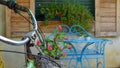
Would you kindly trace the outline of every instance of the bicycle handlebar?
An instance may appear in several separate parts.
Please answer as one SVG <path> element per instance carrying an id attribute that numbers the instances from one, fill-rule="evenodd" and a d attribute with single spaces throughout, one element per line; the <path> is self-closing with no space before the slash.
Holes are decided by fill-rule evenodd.
<path id="1" fill-rule="evenodd" d="M 6 38 L 2 36 L 0 36 L 0 41 L 13 45 L 22 45 L 29 41 L 29 38 L 25 38 L 25 39 L 20 41 L 16 41 Z"/>
<path id="2" fill-rule="evenodd" d="M 0 0 L 0 4 L 7 5 L 7 2 L 3 0 Z"/>
<path id="3" fill-rule="evenodd" d="M 6 5 L 7 7 L 11 9 L 18 10 L 26 12 L 26 7 L 23 6 L 16 3 L 14 2 L 16 1 L 8 1 L 0 0 L 0 4 Z"/>
<path id="4" fill-rule="evenodd" d="M 34 16 L 33 15 L 33 14 L 30 9 L 27 8 L 23 6 L 19 5 L 16 3 L 12 1 L 13 2 L 8 1 L 0 0 L 0 4 L 2 4 L 8 6 L 10 9 L 23 11 L 26 12 L 27 12 L 31 19 L 33 27 L 33 30 L 27 34 L 33 35 L 34 33 L 35 35 L 35 31 L 36 31 L 38 27 L 37 26 L 37 22 Z M 23 45 L 29 41 L 30 39 L 27 35 L 26 36 L 23 40 L 17 41 L 12 40 L 2 36 L 0 36 L 0 41 L 13 45 Z M 30 34 L 30 33 L 31 33 L 32 34 Z"/>

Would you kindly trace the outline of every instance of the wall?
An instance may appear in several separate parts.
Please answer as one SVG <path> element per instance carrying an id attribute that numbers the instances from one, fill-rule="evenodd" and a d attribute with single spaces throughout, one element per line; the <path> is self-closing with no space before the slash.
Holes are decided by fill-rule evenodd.
<path id="1" fill-rule="evenodd" d="M 5 52 L 1 52 L 4 54 L 2 55 L 5 62 L 5 64 L 6 68 L 22 68 L 25 64 L 25 60 L 24 62 L 25 57 L 24 59 L 25 55 L 16 53 Z M 24 46 L 13 46 L 0 42 L 0 49 L 7 50 L 16 51 L 20 51 L 21 52 L 22 51 L 23 53 L 24 49 Z M 16 40 L 15 38 L 14 40 Z M 18 40 L 18 39 L 17 38 L 17 40 Z"/>
<path id="2" fill-rule="evenodd" d="M 113 41 L 113 44 L 108 44 L 106 47 L 106 62 L 107 68 L 120 68 L 120 59 L 119 61 L 120 57 L 120 36 L 118 37 L 112 38 L 108 38 Z"/>
<path id="3" fill-rule="evenodd" d="M 5 6 L 4 8 L 1 4 L 0 6 L 0 35 L 5 35 Z"/>

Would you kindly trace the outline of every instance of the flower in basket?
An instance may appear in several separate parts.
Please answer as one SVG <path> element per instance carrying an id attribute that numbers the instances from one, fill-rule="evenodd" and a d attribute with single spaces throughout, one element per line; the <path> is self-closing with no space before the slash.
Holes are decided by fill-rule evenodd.
<path id="1" fill-rule="evenodd" d="M 49 45 L 47 48 L 49 51 L 53 49 L 52 46 L 53 45 Z"/>
<path id="2" fill-rule="evenodd" d="M 58 57 L 56 58 L 65 57 L 66 57 L 67 53 L 63 52 L 64 49 L 72 49 L 72 46 L 69 44 L 65 42 L 64 41 L 64 40 L 68 40 L 69 38 L 65 36 L 65 34 L 66 33 L 62 32 L 62 28 L 63 29 L 61 25 L 58 26 L 58 31 L 54 32 L 56 33 L 52 35 L 54 35 L 54 38 L 50 39 L 52 38 L 46 38 L 45 40 L 47 44 L 47 48 L 45 48 L 43 43 L 38 40 L 36 43 L 36 45 L 40 47 L 43 51 L 44 53 L 54 58 Z"/>

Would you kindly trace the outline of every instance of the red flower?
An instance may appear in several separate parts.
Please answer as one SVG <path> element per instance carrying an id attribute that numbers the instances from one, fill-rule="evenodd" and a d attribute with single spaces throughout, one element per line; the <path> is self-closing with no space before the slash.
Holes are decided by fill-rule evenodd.
<path id="1" fill-rule="evenodd" d="M 64 51 L 62 55 L 64 56 L 62 57 L 64 57 L 68 56 L 67 55 L 66 51 L 65 53 Z"/>
<path id="2" fill-rule="evenodd" d="M 39 46 L 41 44 L 40 40 L 37 40 L 36 44 Z"/>
<path id="3" fill-rule="evenodd" d="M 69 46 L 68 49 L 72 49 L 72 46 Z"/>
<path id="4" fill-rule="evenodd" d="M 66 36 L 65 39 L 66 40 L 70 39 Z"/>
<path id="5" fill-rule="evenodd" d="M 59 25 L 58 28 L 61 32 L 62 31 L 62 27 L 63 26 Z"/>
<path id="6" fill-rule="evenodd" d="M 49 45 L 48 48 L 48 50 L 52 50 L 52 45 Z"/>
<path id="7" fill-rule="evenodd" d="M 60 13 L 58 13 L 57 16 L 62 17 L 62 14 Z"/>

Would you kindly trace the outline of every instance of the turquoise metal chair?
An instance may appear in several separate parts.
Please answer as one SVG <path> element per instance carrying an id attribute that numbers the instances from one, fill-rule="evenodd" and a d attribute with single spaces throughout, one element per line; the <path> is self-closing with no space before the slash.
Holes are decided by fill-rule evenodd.
<path id="1" fill-rule="evenodd" d="M 61 58 L 61 60 L 65 60 L 69 62 L 66 63 L 68 68 L 93 68 L 92 64 L 90 60 L 93 59 L 95 60 L 94 68 L 95 67 L 97 68 L 101 66 L 101 68 L 105 68 L 105 47 L 107 42 L 111 40 L 109 40 L 100 38 L 97 38 L 85 30 L 82 26 L 78 25 L 74 24 L 76 25 L 68 26 L 64 24 L 62 24 L 62 28 L 63 28 L 62 32 L 64 32 L 69 38 L 70 39 L 66 40 L 63 41 L 72 45 L 72 49 L 71 50 L 67 50 L 67 49 L 63 51 L 67 53 L 67 57 L 63 58 Z M 48 36 L 50 38 L 54 36 L 54 33 L 55 35 L 57 30 L 58 32 L 58 28 L 56 28 L 53 33 Z M 60 42 L 59 40 L 58 42 Z"/>

